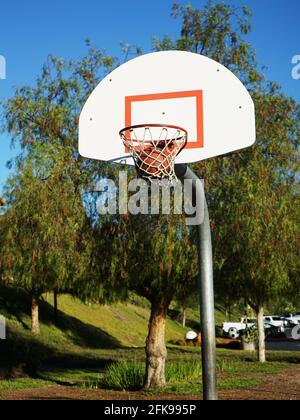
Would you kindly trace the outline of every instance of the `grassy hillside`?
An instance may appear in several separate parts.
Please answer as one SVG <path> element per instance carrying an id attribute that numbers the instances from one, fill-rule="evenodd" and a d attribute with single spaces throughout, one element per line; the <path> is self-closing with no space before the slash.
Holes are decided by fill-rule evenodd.
<path id="1" fill-rule="evenodd" d="M 60 296 L 58 301 L 59 305 L 59 313 L 57 325 L 54 324 L 53 295 L 45 296 L 40 306 L 41 334 L 40 338 L 34 338 L 30 331 L 30 311 L 31 303 L 30 296 L 22 291 L 4 287 L 0 287 L 0 314 L 7 318 L 8 330 L 8 340 L 0 342 L 0 368 L 24 368 L 34 370 L 46 361 L 62 359 L 69 363 L 72 358 L 86 363 L 87 359 L 91 362 L 101 359 L 111 359 L 122 357 L 122 349 L 126 349 L 127 358 L 129 348 L 135 355 L 134 349 L 144 347 L 147 334 L 150 311 L 148 302 L 140 298 L 134 297 L 127 303 L 119 303 L 111 306 L 87 305 L 69 296 Z M 178 320 L 178 312 L 173 307 L 167 320 L 166 337 L 167 344 L 182 341 L 186 332 L 192 328 L 196 331 L 199 329 L 199 313 L 197 309 L 188 311 L 187 327 L 183 328 Z M 217 319 L 220 323 L 224 317 L 220 310 L 217 314 Z"/>
<path id="2" fill-rule="evenodd" d="M 117 346 L 134 347 L 140 347 L 144 345 L 147 331 L 149 316 L 149 308 L 146 302 L 136 303 L 119 303 L 111 306 L 87 305 L 69 296 L 60 296 L 58 300 L 59 308 L 59 317 L 57 326 L 54 325 L 54 316 L 52 304 L 52 296 L 45 296 L 40 308 L 41 330 L 41 335 L 45 340 L 49 339 L 51 344 L 63 342 L 69 346 L 82 346 L 86 348 L 94 348 L 101 347 L 108 348 Z M 30 330 L 30 297 L 22 291 L 17 291 L 13 289 L 0 288 L 0 313 L 7 318 L 9 327 L 25 333 Z M 167 341 L 182 339 L 186 330 L 182 328 L 178 322 L 168 319 L 167 324 Z"/>

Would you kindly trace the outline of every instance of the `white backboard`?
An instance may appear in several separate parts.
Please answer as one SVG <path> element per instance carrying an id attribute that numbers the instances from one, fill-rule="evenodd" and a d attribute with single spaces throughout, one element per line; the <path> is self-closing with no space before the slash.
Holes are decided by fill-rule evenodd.
<path id="1" fill-rule="evenodd" d="M 198 54 L 179 51 L 168 51 L 149 54 L 136 58 L 119 67 L 104 79 L 90 96 L 81 113 L 79 131 L 79 152 L 83 157 L 105 161 L 118 160 L 128 164 L 134 164 L 132 158 L 124 159 L 128 155 L 119 136 L 120 130 L 129 126 L 143 124 L 166 124 L 180 126 L 188 131 L 189 139 L 187 147 L 177 158 L 177 163 L 190 163 L 225 154 L 248 147 L 254 144 L 256 137 L 254 104 L 247 90 L 235 75 L 219 63 Z"/>

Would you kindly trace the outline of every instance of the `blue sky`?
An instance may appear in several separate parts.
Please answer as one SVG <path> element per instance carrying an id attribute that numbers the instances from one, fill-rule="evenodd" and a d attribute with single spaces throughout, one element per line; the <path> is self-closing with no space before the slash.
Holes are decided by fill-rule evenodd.
<path id="1" fill-rule="evenodd" d="M 78 57 L 85 52 L 84 40 L 89 37 L 97 47 L 106 49 L 109 54 L 120 55 L 120 41 L 137 44 L 146 52 L 151 51 L 151 40 L 153 35 L 162 35 L 167 34 L 173 38 L 179 35 L 180 23 L 170 18 L 171 6 L 174 0 L 111 0 L 107 2 L 103 0 L 85 0 L 84 2 L 72 0 L 53 0 L 49 1 L 27 0 L 11 0 L 0 5 L 0 54 L 6 58 L 7 66 L 7 80 L 0 80 L 0 100 L 12 94 L 14 86 L 33 83 L 36 76 L 49 53 L 66 57 Z M 249 38 L 257 50 L 259 61 L 268 66 L 268 77 L 281 83 L 286 93 L 300 100 L 300 81 L 293 80 L 291 76 L 292 66 L 291 61 L 293 56 L 300 55 L 300 43 L 299 28 L 300 0 L 228 0 L 228 3 L 239 5 L 247 4 L 253 9 L 253 31 Z M 0 140 L 0 190 L 8 174 L 5 164 L 7 160 L 16 154 L 17 150 L 10 150 L 8 137 L 1 135 Z M 204 0 L 190 0 L 194 6 L 201 6 Z M 183 5 L 188 2 L 180 1 Z"/>

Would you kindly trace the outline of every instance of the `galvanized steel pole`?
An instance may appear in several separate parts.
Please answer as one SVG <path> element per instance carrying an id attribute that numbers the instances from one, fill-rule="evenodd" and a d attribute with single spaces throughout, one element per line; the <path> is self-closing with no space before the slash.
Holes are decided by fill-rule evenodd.
<path id="1" fill-rule="evenodd" d="M 197 240 L 199 271 L 199 283 L 200 303 L 201 321 L 202 343 L 202 361 L 203 383 L 203 394 L 205 400 L 218 400 L 217 389 L 216 360 L 216 345 L 215 322 L 214 292 L 213 273 L 213 262 L 212 247 L 211 232 L 209 214 L 207 203 L 203 193 L 204 200 L 204 219 L 202 224 L 197 226 Z M 176 165 L 176 174 L 182 180 L 193 180 L 193 196 L 197 197 L 197 187 L 199 179 L 192 170 L 185 165 Z M 195 199 L 196 206 L 203 205 L 203 203 L 197 203 Z"/>

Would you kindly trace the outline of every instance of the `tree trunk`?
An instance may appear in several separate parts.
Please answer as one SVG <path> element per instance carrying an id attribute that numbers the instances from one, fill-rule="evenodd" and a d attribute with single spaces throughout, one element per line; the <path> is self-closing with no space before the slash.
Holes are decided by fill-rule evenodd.
<path id="1" fill-rule="evenodd" d="M 259 362 L 264 363 L 266 362 L 265 338 L 264 319 L 263 320 L 264 315 L 264 309 L 263 305 L 259 305 L 257 311 L 258 332 L 259 337 L 258 344 L 258 358 Z"/>
<path id="2" fill-rule="evenodd" d="M 58 321 L 58 294 L 56 290 L 54 290 L 54 321 L 56 325 Z"/>
<path id="3" fill-rule="evenodd" d="M 39 315 L 39 296 L 33 295 L 32 296 L 31 315 L 32 323 L 31 330 L 34 335 L 40 335 Z"/>
<path id="4" fill-rule="evenodd" d="M 149 332 L 146 344 L 146 375 L 144 387 L 145 391 L 151 388 L 157 388 L 166 386 L 165 371 L 165 366 L 167 355 L 167 351 L 165 343 L 165 324 L 169 302 L 164 299 L 152 303 L 151 308 L 151 315 L 149 325 Z"/>
<path id="5" fill-rule="evenodd" d="M 182 311 L 182 325 L 184 329 L 186 326 L 186 317 L 187 319 L 186 314 L 186 308 L 183 308 Z"/>

